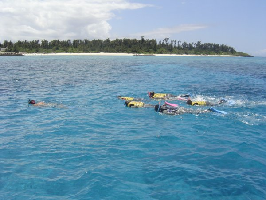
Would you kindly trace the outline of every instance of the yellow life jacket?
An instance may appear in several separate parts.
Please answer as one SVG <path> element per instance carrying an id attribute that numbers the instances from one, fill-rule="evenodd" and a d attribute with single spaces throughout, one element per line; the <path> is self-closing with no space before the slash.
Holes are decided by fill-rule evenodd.
<path id="1" fill-rule="evenodd" d="M 128 101 L 131 101 L 135 99 L 132 97 L 120 97 L 120 99 Z"/>
<path id="2" fill-rule="evenodd" d="M 162 93 L 154 93 L 153 98 L 163 99 L 167 97 L 165 96 L 168 94 Z"/>
<path id="3" fill-rule="evenodd" d="M 130 102 L 129 102 L 127 106 L 130 107 L 144 107 L 144 102 L 138 101 L 132 101 Z"/>
<path id="4" fill-rule="evenodd" d="M 191 105 L 195 106 L 193 105 L 206 106 L 207 105 L 206 101 L 192 101 L 192 103 Z"/>

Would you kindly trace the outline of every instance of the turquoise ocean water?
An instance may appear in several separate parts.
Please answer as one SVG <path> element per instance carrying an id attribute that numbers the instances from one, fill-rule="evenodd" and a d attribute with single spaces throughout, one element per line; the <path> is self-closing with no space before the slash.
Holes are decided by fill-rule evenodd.
<path id="1" fill-rule="evenodd" d="M 29 56 L 25 57 L 0 57 L 0 199 L 36 200 L 99 199 L 146 199 L 175 200 L 180 199 L 261 200 L 266 198 L 266 58 L 210 57 L 160 57 L 78 56 Z M 225 97 L 230 102 L 214 107 L 220 110 L 226 111 L 227 115 L 208 113 L 195 115 L 187 114 L 176 116 L 161 115 L 150 108 L 126 108 L 123 101 L 117 99 L 117 95 L 147 98 L 147 103 L 156 104 L 156 101 L 149 101 L 147 95 L 148 91 L 178 94 L 190 93 L 193 99 L 215 101 Z M 64 108 L 54 106 L 42 107 L 27 106 L 28 98 L 49 103 L 64 104 Z M 171 101 L 185 107 L 189 107 L 183 101 Z M 205 109 L 209 107 L 198 108 L 192 109 Z"/>

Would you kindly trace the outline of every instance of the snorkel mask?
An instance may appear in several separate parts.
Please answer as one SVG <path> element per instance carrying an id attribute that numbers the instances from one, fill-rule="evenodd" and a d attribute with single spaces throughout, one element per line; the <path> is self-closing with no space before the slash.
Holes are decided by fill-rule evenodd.
<path id="1" fill-rule="evenodd" d="M 148 96 L 151 98 L 154 96 L 154 92 L 148 92 Z"/>

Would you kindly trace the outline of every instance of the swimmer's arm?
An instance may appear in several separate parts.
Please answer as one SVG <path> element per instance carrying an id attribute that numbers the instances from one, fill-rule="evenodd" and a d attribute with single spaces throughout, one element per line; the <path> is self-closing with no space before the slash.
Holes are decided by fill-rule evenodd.
<path id="1" fill-rule="evenodd" d="M 195 110 L 195 112 L 191 114 L 198 114 L 210 112 L 212 112 L 208 109 L 204 109 L 206 110 Z"/>
<path id="2" fill-rule="evenodd" d="M 173 112 L 169 112 L 169 110 L 163 110 L 162 112 L 163 114 L 172 115 L 178 115 L 180 113 Z"/>
<path id="3" fill-rule="evenodd" d="M 155 107 L 155 105 L 150 104 L 146 104 L 142 107 Z"/>
<path id="4" fill-rule="evenodd" d="M 191 109 L 182 108 L 181 110 L 180 108 L 180 112 L 185 113 L 194 114 L 198 114 L 210 112 L 211 111 L 207 109 L 203 110 L 195 109 L 197 110 Z"/>

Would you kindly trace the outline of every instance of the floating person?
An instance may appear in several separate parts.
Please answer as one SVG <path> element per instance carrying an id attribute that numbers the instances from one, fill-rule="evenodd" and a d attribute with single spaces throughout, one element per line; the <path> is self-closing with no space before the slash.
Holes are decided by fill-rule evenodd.
<path id="1" fill-rule="evenodd" d="M 198 114 L 210 112 L 215 112 L 223 114 L 228 114 L 224 111 L 222 111 L 212 108 L 212 107 L 208 109 L 202 110 L 196 110 L 183 107 L 175 106 L 172 105 L 168 103 L 166 103 L 162 105 L 158 104 L 154 106 L 155 111 L 158 112 L 165 114 L 172 115 L 189 114 Z"/>
<path id="2" fill-rule="evenodd" d="M 170 105 L 169 103 L 165 103 L 162 105 L 158 104 L 154 107 L 156 112 L 159 112 L 164 114 L 173 115 L 177 115 L 187 113 L 192 113 L 193 109 L 189 109 L 182 107 Z"/>
<path id="3" fill-rule="evenodd" d="M 144 99 L 140 98 L 128 97 L 118 96 L 117 98 L 122 100 L 131 101 L 140 101 Z"/>
<path id="4" fill-rule="evenodd" d="M 37 104 L 35 100 L 33 100 L 29 99 L 28 102 L 29 105 L 38 106 L 46 106 L 46 103 L 44 102 L 38 102 Z"/>
<path id="5" fill-rule="evenodd" d="M 154 107 L 155 105 L 150 104 L 146 104 L 142 101 L 125 101 L 126 108 L 127 107 L 138 108 L 143 107 L 147 107 L 145 108 L 150 107 Z"/>
<path id="6" fill-rule="evenodd" d="M 189 105 L 196 106 L 213 106 L 222 104 L 227 102 L 227 101 L 226 99 L 222 99 L 217 103 L 215 103 L 207 101 L 202 100 L 200 101 L 193 101 L 189 98 L 186 103 Z"/>
<path id="7" fill-rule="evenodd" d="M 164 93 L 156 93 L 152 91 L 153 92 L 148 92 L 149 99 L 150 98 L 157 100 L 180 100 L 187 101 L 190 96 L 189 94 L 182 94 L 178 96 L 172 94 Z"/>
<path id="8" fill-rule="evenodd" d="M 52 107 L 65 108 L 65 106 L 61 104 L 51 103 L 46 103 L 42 101 L 41 102 L 37 102 L 34 100 L 29 99 L 28 101 L 28 105 L 30 105 L 38 107 Z"/>

